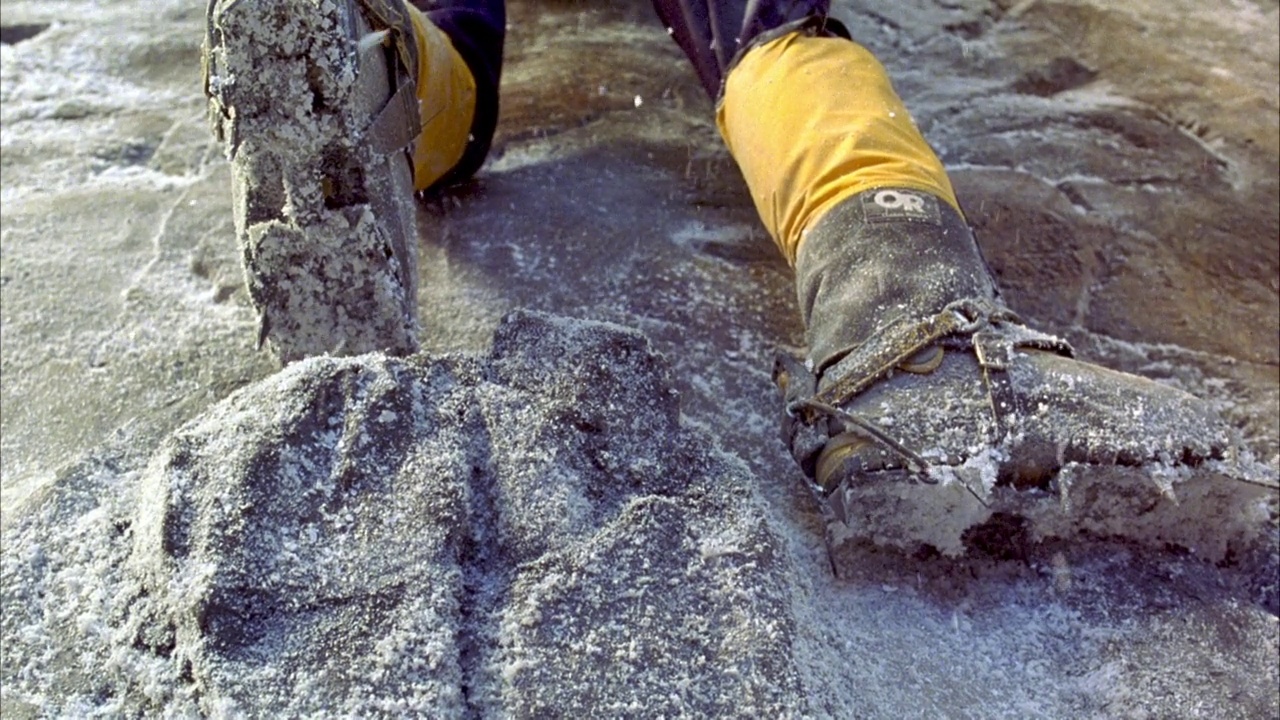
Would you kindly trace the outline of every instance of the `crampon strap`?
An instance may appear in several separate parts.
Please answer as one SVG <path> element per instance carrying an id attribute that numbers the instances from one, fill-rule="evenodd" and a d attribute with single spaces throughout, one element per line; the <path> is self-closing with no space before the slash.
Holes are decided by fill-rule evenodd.
<path id="1" fill-rule="evenodd" d="M 1071 347 L 1059 338 L 1026 328 L 1015 314 L 996 302 L 985 298 L 965 298 L 951 303 L 931 317 L 889 325 L 853 349 L 822 373 L 840 378 L 826 389 L 816 391 L 816 378 L 793 362 L 779 362 L 779 368 L 786 374 L 805 373 L 811 375 L 802 384 L 789 377 L 792 388 L 787 394 L 787 415 L 810 427 L 825 419 L 836 420 L 849 430 L 863 435 L 891 454 L 898 457 L 925 482 L 931 481 L 927 473 L 930 464 L 867 418 L 843 409 L 855 397 L 896 370 L 928 373 L 942 360 L 939 351 L 921 368 L 912 360 L 951 336 L 968 336 L 983 371 L 984 379 L 997 407 L 1012 409 L 1006 398 L 1013 397 L 1005 374 L 1015 347 L 1032 347 L 1071 355 Z"/>
<path id="2" fill-rule="evenodd" d="M 946 337 L 956 335 L 974 335 L 997 321 L 1018 322 L 1017 315 L 989 300 L 968 298 L 950 303 L 934 316 L 918 321 L 911 321 L 890 325 L 853 349 L 825 372 L 841 378 L 830 386 L 815 394 L 809 407 L 816 409 L 821 406 L 839 408 L 924 350 Z"/>

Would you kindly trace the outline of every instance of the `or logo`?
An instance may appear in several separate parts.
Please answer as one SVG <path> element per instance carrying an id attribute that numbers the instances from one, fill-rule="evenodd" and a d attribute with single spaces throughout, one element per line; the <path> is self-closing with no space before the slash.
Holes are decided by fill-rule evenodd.
<path id="1" fill-rule="evenodd" d="M 900 221 L 913 221 L 940 224 L 941 216 L 937 198 L 926 193 L 902 189 L 880 189 L 861 194 L 865 220 L 870 223 Z"/>

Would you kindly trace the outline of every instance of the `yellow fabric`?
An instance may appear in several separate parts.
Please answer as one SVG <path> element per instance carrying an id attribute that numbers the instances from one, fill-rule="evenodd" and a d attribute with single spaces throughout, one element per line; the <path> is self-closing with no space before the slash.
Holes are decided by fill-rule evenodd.
<path id="1" fill-rule="evenodd" d="M 415 141 L 413 155 L 415 190 L 424 190 L 441 178 L 462 158 L 467 145 L 475 109 L 476 85 L 470 70 L 446 34 L 437 27 L 417 8 L 406 4 L 414 27 L 418 51 L 418 70 L 416 91 L 422 128 L 421 133 Z"/>
<path id="2" fill-rule="evenodd" d="M 866 49 L 845 39 L 807 36 L 794 32 L 751 50 L 729 74 L 717 116 L 717 125 L 746 180 L 761 219 L 788 261 L 793 264 L 803 235 L 826 211 L 854 194 L 879 187 L 901 187 L 931 193 L 959 209 L 952 187 L 938 158 L 916 128 L 881 64 Z"/>

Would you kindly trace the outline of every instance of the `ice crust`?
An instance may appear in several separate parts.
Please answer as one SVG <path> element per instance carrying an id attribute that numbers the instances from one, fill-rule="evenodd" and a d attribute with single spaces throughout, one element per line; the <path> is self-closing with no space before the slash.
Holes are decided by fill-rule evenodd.
<path id="1" fill-rule="evenodd" d="M 795 715 L 806 705 L 792 651 L 794 632 L 779 545 L 741 464 L 683 425 L 665 364 L 633 330 L 519 313 L 503 322 L 490 357 L 312 359 L 238 392 L 169 437 L 140 473 L 96 469 L 80 478 L 98 497 L 59 496 L 5 538 L 5 603 L 6 635 L 19 645 L 6 662 L 5 693 L 55 710 L 215 716 L 465 716 L 620 713 Z"/>
<path id="2" fill-rule="evenodd" d="M 475 190 L 420 214 L 426 346 L 483 354 L 504 311 L 520 306 L 613 321 L 642 330 L 671 360 L 688 423 L 744 459 L 780 547 L 795 640 L 791 648 L 807 717 L 1276 717 L 1280 712 L 1277 538 L 1270 520 L 1268 561 L 1258 568 L 1231 554 L 1217 566 L 1178 548 L 1153 550 L 1099 540 L 988 547 L 962 558 L 939 558 L 846 543 L 835 553 L 841 576 L 833 578 L 815 511 L 777 437 L 777 397 L 767 375 L 775 344 L 799 344 L 790 274 L 762 234 L 694 76 L 644 4 L 512 2 L 500 143 Z M 159 437 L 277 367 L 252 349 L 255 319 L 243 290 L 221 149 L 210 145 L 197 65 L 203 16 L 189 1 L 66 3 L 3 0 L 4 22 L 52 22 L 38 38 L 0 46 L 3 177 L 3 506 L 0 718 L 121 716 L 145 702 L 149 716 L 234 716 L 233 705 L 215 697 L 203 706 L 181 664 L 134 642 L 138 600 L 129 559 L 138 482 Z M 1004 17 L 987 1 L 886 3 L 833 2 L 850 30 L 882 59 L 944 161 L 1014 309 L 1068 336 L 1083 356 L 1190 390 L 1219 404 L 1271 466 L 1276 467 L 1275 220 L 1275 61 L 1240 49 L 1276 47 L 1274 25 L 1259 8 L 1143 0 L 1025 3 Z M 1009 85 L 1047 61 L 1046 51 L 1103 69 L 1098 82 L 1049 97 L 1016 95 Z M 699 549 L 709 557 L 734 547 L 732 530 L 706 537 Z M 700 228 L 755 227 L 756 233 L 681 235 L 695 221 Z M 388 644 L 384 658 L 413 662 Z"/>
<path id="3" fill-rule="evenodd" d="M 1112 664 L 1106 643 L 1146 627 L 1124 604 L 1132 591 L 1097 583 L 1111 563 L 1132 563 L 1129 549 L 1078 554 L 1065 545 L 1042 571 L 1019 580 L 1008 563 L 969 560 L 968 572 L 994 573 L 996 582 L 956 592 L 957 560 L 917 563 L 914 583 L 890 570 L 905 559 L 850 542 L 837 554 L 838 579 L 803 558 L 816 549 L 821 530 L 792 526 L 765 503 L 745 466 L 684 420 L 667 363 L 638 332 L 614 325 L 519 311 L 502 320 L 489 354 L 308 359 L 234 394 L 170 435 L 149 459 L 130 454 L 128 437 L 69 469 L 6 528 L 3 539 L 4 708 L 18 716 L 197 716 L 508 717 L 597 715 L 725 717 L 894 716 L 905 700 L 940 713 L 958 703 L 1016 714 L 1102 707 L 1137 676 Z M 1276 625 L 1237 605 L 1182 609 L 1189 619 L 1264 638 Z M 1082 619 L 1068 591 L 1118 614 L 1114 623 Z M 1243 682 L 1250 707 L 1265 708 L 1268 672 Z M 924 515 L 915 526 L 882 527 L 895 541 L 934 533 Z M 1249 641 L 1222 651 L 1266 658 L 1270 641 Z M 1007 680 L 979 690 L 965 684 L 998 672 Z M 1197 647 L 1186 659 L 1195 668 L 1214 660 Z M 936 661 L 918 654 L 924 646 L 946 646 Z M 1195 557 L 1178 572 L 1199 578 Z M 937 664 L 966 657 L 971 670 Z M 1170 652 L 1184 652 L 1176 638 L 1164 638 Z"/>

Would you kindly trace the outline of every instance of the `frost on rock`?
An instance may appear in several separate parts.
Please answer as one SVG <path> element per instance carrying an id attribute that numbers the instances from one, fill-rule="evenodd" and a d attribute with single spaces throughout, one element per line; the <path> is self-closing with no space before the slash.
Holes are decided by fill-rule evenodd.
<path id="1" fill-rule="evenodd" d="M 380 46 L 363 44 L 354 35 L 368 26 L 358 14 L 348 15 L 356 4 L 293 0 L 282 2 L 220 2 L 211 6 L 208 79 L 211 118 L 215 135 L 223 142 L 232 171 L 233 212 L 250 298 L 260 318 L 260 337 L 284 363 L 319 354 L 352 355 L 378 350 L 400 355 L 416 351 L 416 229 L 412 204 L 401 201 L 413 193 L 411 170 L 405 154 L 376 149 L 368 126 L 390 96 L 388 69 Z"/>
<path id="2" fill-rule="evenodd" d="M 766 524 L 743 467 L 683 425 L 664 362 L 638 333 L 615 327 L 519 313 L 504 320 L 489 357 L 310 359 L 236 393 L 166 439 L 141 472 L 105 467 L 72 475 L 5 532 L 4 559 L 5 708 L 71 713 L 373 716 L 535 715 L 593 710 L 776 716 L 804 712 L 805 698 L 793 661 L 794 624 L 779 540 Z"/>

